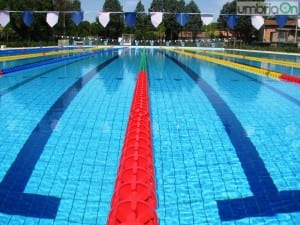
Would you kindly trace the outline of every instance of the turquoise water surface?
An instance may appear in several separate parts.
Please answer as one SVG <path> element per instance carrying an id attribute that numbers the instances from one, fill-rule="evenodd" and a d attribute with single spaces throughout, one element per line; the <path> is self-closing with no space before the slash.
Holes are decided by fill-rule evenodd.
<path id="1" fill-rule="evenodd" d="M 156 179 L 157 211 L 160 225 L 261 224 L 296 225 L 300 223 L 300 125 L 300 85 L 255 75 L 244 71 L 232 70 L 221 66 L 157 49 L 148 49 L 147 55 L 153 146 Z M 0 182 L 0 224 L 92 224 L 106 224 L 113 192 L 136 79 L 140 64 L 142 49 L 114 49 L 80 60 L 62 62 L 3 75 L 0 79 Z"/>

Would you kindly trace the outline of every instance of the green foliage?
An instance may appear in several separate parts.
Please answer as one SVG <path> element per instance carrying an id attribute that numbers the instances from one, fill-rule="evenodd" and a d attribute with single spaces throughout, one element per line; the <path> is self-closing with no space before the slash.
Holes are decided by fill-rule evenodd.
<path id="1" fill-rule="evenodd" d="M 252 50 L 267 51 L 285 52 L 292 53 L 290 52 L 296 53 L 300 53 L 300 48 L 298 48 L 295 46 L 274 46 L 268 45 L 268 46 L 250 45 L 242 45 L 238 47 L 242 49 Z"/>
<path id="2" fill-rule="evenodd" d="M 194 0 L 189 1 L 179 0 L 152 0 L 149 11 L 152 12 L 170 12 L 164 14 L 163 23 L 156 29 L 151 23 L 151 19 L 149 14 L 145 13 L 145 8 L 141 0 L 137 3 L 135 11 L 137 14 L 137 20 L 134 28 L 125 27 L 123 10 L 119 0 L 105 0 L 103 6 L 102 10 L 109 12 L 121 12 L 110 14 L 110 21 L 105 29 L 100 24 L 97 17 L 95 17 L 95 22 L 91 23 L 85 21 L 76 26 L 72 21 L 70 11 L 81 11 L 80 0 L 0 0 L 0 9 L 6 9 L 18 11 L 30 10 L 35 11 L 43 11 L 54 10 L 60 12 L 58 23 L 52 28 L 45 22 L 45 13 L 34 13 L 34 21 L 31 27 L 26 27 L 22 20 L 21 13 L 10 13 L 11 17 L 11 22 L 4 28 L 4 32 L 0 33 L 0 40 L 5 41 L 10 40 L 21 41 L 29 43 L 32 41 L 36 42 L 47 41 L 54 41 L 56 36 L 65 36 L 73 37 L 77 36 L 84 37 L 92 36 L 102 38 L 109 38 L 116 39 L 124 33 L 134 33 L 136 39 L 144 40 L 159 39 L 174 40 L 178 39 L 179 32 L 184 31 L 191 31 L 194 39 L 196 38 L 196 34 L 202 30 L 204 30 L 209 33 L 210 38 L 214 38 L 216 28 L 229 31 L 226 20 L 225 14 L 236 14 L 236 0 L 226 3 L 221 10 L 221 15 L 218 20 L 218 27 L 214 24 L 203 27 L 200 17 L 200 11 Z M 231 31 L 237 39 L 241 39 L 246 43 L 252 43 L 253 36 L 257 35 L 257 31 L 252 27 L 249 16 L 240 16 L 238 23 L 235 29 Z M 176 12 L 184 12 L 195 13 L 189 15 L 189 20 L 186 26 L 182 27 L 176 22 Z"/>
<path id="3" fill-rule="evenodd" d="M 149 29 L 148 30 L 149 21 L 150 17 L 149 16 L 145 14 L 145 9 L 143 4 L 139 1 L 136 7 L 135 11 L 137 14 L 137 20 L 135 25 L 133 29 L 134 29 L 134 31 L 135 39 L 144 40 L 145 40 L 145 35 Z"/>
<path id="4" fill-rule="evenodd" d="M 124 17 L 123 19 L 123 14 L 115 14 L 115 13 L 110 15 L 110 21 L 104 31 L 104 37 L 107 38 L 111 38 L 116 39 L 122 35 L 122 31 L 124 26 L 124 21 L 123 23 Z M 123 12 L 123 10 L 120 4 L 119 0 L 105 0 L 103 7 L 103 11 L 110 12 Z"/>
<path id="5" fill-rule="evenodd" d="M 21 11 L 29 10 L 30 11 L 43 11 L 56 10 L 61 12 L 64 11 L 76 11 L 80 10 L 80 2 L 77 0 L 74 1 L 70 0 L 0 0 L 0 4 L 1 8 L 6 9 L 18 12 L 10 12 L 10 22 L 8 26 L 3 30 L 6 34 L 8 40 L 8 35 L 11 40 L 31 42 L 32 41 L 36 42 L 45 41 L 54 41 L 54 34 L 65 35 L 72 35 L 72 22 L 69 14 L 60 14 L 59 21 L 57 25 L 53 29 L 48 25 L 45 19 L 45 12 L 41 13 L 35 12 L 32 25 L 28 27 L 23 23 Z M 6 33 L 11 29 L 14 31 L 13 35 Z"/>
<path id="6" fill-rule="evenodd" d="M 191 13 L 198 13 L 196 14 L 190 14 L 188 23 L 187 24 L 184 28 L 185 30 L 190 31 L 192 32 L 192 36 L 194 41 L 196 38 L 197 33 L 200 32 L 202 26 L 202 22 L 200 14 L 200 11 L 196 3 L 192 0 L 190 3 L 185 6 L 185 11 Z"/>
<path id="7" fill-rule="evenodd" d="M 242 40 L 246 43 L 251 43 L 249 42 L 253 41 L 253 37 L 257 37 L 258 35 L 258 31 L 256 31 L 253 27 L 251 23 L 251 17 L 249 16 L 239 16 L 237 25 L 234 30 L 230 31 L 234 33 L 237 38 Z M 236 14 L 236 7 L 237 1 L 235 0 L 234 1 L 226 3 L 220 12 L 221 15 L 218 19 L 218 28 L 224 30 L 230 30 L 227 26 L 227 15 L 230 14 Z"/>
<path id="8" fill-rule="evenodd" d="M 175 0 L 153 0 L 151 5 L 150 7 L 151 11 L 157 12 L 161 11 L 170 12 L 174 14 L 166 14 L 164 15 L 163 24 L 165 28 L 165 33 L 166 39 L 170 40 L 174 40 L 178 38 L 178 35 L 181 30 L 181 29 L 180 25 L 176 22 L 175 14 L 173 13 L 179 12 L 183 12 L 185 6 L 185 2 L 182 0 L 179 1 Z"/>
<path id="9" fill-rule="evenodd" d="M 218 26 L 217 23 L 212 23 L 208 25 L 205 25 L 203 26 L 203 30 L 208 34 L 210 38 L 216 38 L 215 32 L 216 34 L 217 26 Z"/>

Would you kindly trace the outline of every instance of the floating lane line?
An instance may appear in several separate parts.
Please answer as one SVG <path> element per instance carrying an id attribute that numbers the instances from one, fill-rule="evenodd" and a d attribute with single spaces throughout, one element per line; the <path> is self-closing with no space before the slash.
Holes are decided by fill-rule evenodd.
<path id="1" fill-rule="evenodd" d="M 148 86 L 147 78 L 145 53 L 143 53 L 140 69 L 136 84 L 132 103 L 121 157 L 113 195 L 111 203 L 111 210 L 109 215 L 107 225 L 114 225 L 120 224 L 125 225 L 157 225 L 158 223 L 157 215 L 155 210 L 157 205 L 156 201 L 155 186 L 154 169 L 152 145 L 151 127 Z"/>
<path id="2" fill-rule="evenodd" d="M 188 49 L 190 51 L 195 52 L 208 54 L 213 55 L 223 56 L 233 58 L 249 60 L 253 61 L 264 62 L 272 64 L 274 64 L 289 67 L 293 67 L 300 68 L 300 63 L 274 59 L 265 58 L 249 56 L 240 55 L 228 53 L 222 52 L 208 51 L 204 50 L 200 50 Z"/>
<path id="3" fill-rule="evenodd" d="M 32 58 L 44 56 L 59 55 L 61 55 L 73 53 L 79 53 L 84 52 L 97 51 L 102 49 L 111 48 L 106 46 L 107 47 L 93 48 L 82 48 L 70 50 L 60 50 L 49 52 L 34 53 L 30 54 L 26 54 L 7 56 L 2 56 L 0 57 L 0 61 L 7 61 L 21 59 Z"/>
<path id="4" fill-rule="evenodd" d="M 186 52 L 182 50 L 175 50 L 168 48 L 163 48 L 163 49 L 179 54 L 207 61 L 227 67 L 233 68 L 234 69 L 238 69 L 244 71 L 250 72 L 255 74 L 267 76 L 272 78 L 279 79 L 287 81 L 296 83 L 300 83 L 300 77 L 292 76 L 294 75 L 282 74 L 280 73 L 275 71 L 271 71 L 266 69 L 260 68 L 255 67 L 234 62 L 232 62 L 207 56 L 200 55 L 195 53 L 187 52 Z"/>

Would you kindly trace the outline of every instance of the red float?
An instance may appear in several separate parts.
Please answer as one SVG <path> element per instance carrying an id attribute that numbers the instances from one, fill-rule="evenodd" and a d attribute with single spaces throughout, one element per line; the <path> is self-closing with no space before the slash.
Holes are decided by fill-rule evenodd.
<path id="1" fill-rule="evenodd" d="M 111 203 L 111 211 L 108 220 L 108 225 L 157 225 L 158 223 L 157 215 L 155 211 L 157 203 L 155 192 L 155 183 L 151 128 L 150 113 L 148 92 L 147 73 L 143 70 L 139 72 L 132 103 L 124 142 L 114 192 Z M 145 57 L 144 60 L 144 67 L 145 65 Z"/>

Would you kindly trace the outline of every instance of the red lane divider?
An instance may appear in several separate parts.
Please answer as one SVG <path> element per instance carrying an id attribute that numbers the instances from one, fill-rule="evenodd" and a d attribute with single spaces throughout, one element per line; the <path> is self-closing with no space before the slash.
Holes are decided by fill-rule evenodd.
<path id="1" fill-rule="evenodd" d="M 281 74 L 281 76 L 279 78 L 286 81 L 300 83 L 300 77 L 295 76 L 286 74 Z"/>
<path id="2" fill-rule="evenodd" d="M 155 190 L 154 165 L 153 159 L 151 127 L 149 101 L 148 96 L 148 92 L 147 73 L 144 71 L 140 71 L 137 80 L 128 123 L 119 166 L 114 192 L 111 203 L 111 209 L 108 220 L 108 225 L 158 225 L 158 220 L 157 215 L 155 210 L 157 205 Z"/>

